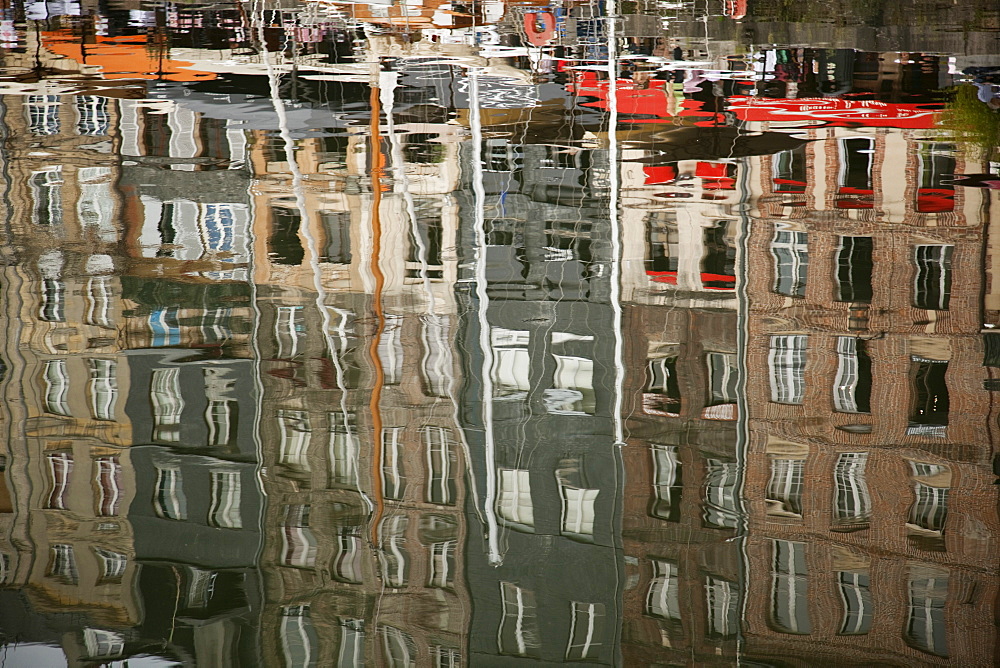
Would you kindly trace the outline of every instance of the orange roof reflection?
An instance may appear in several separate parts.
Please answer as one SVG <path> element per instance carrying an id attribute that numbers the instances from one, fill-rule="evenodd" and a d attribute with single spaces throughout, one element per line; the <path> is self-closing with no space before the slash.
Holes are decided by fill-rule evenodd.
<path id="1" fill-rule="evenodd" d="M 189 69 L 194 63 L 186 61 L 168 59 L 166 50 L 163 57 L 158 57 L 154 49 L 147 47 L 147 37 L 142 35 L 110 38 L 97 35 L 95 43 L 82 44 L 79 36 L 73 34 L 71 30 L 42 32 L 43 46 L 51 53 L 73 59 L 82 64 L 101 67 L 105 79 L 151 79 L 184 82 L 209 80 L 217 78 L 217 74 Z"/>

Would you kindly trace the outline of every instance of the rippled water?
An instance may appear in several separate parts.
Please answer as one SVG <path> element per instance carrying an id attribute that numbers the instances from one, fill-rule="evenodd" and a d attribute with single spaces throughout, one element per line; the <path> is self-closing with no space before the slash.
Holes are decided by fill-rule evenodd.
<path id="1" fill-rule="evenodd" d="M 538 5 L 499 2 L 124 3 L 10 2 L 0 10 L 0 393 L 0 666 L 20 666 L 506 666 L 555 664 L 628 666 L 994 665 L 998 647 L 997 394 L 1000 389 L 1000 111 L 1000 12 L 983 3 L 569 2 Z"/>

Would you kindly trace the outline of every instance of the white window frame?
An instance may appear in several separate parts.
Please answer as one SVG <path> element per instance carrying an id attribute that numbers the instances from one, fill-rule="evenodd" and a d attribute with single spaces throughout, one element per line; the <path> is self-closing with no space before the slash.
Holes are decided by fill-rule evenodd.
<path id="1" fill-rule="evenodd" d="M 950 305 L 952 270 L 952 261 L 954 254 L 954 246 L 941 244 L 919 244 L 914 247 L 914 264 L 913 303 L 915 307 L 931 310 L 948 310 Z M 934 273 L 938 273 L 937 286 L 938 297 L 936 303 L 929 304 L 927 287 Z M 936 272 L 929 271 L 936 264 Z"/>
<path id="2" fill-rule="evenodd" d="M 95 546 L 94 550 L 100 563 L 101 569 L 101 573 L 99 577 L 99 584 L 110 582 L 116 582 L 121 580 L 125 573 L 128 565 L 128 558 L 126 554 L 121 553 L 105 549 Z"/>
<path id="3" fill-rule="evenodd" d="M 802 518 L 802 503 L 804 480 L 804 461 L 800 459 L 790 459 L 770 458 L 770 477 L 766 492 L 766 501 L 768 505 L 768 514 L 792 518 Z"/>
<path id="4" fill-rule="evenodd" d="M 600 603 L 590 603 L 571 601 L 570 608 L 571 625 L 569 639 L 565 655 L 566 661 L 580 661 L 597 658 L 603 646 L 601 640 L 606 607 Z"/>
<path id="5" fill-rule="evenodd" d="M 39 309 L 39 319 L 48 322 L 65 322 L 65 285 L 61 279 L 46 277 L 40 282 L 41 294 L 41 303 Z"/>
<path id="6" fill-rule="evenodd" d="M 949 584 L 949 576 L 945 570 L 938 573 L 915 577 L 912 573 L 908 584 L 909 608 L 906 630 L 907 639 L 921 650 L 939 656 L 948 657 L 947 641 L 948 631 L 947 620 L 945 616 Z"/>
<path id="7" fill-rule="evenodd" d="M 841 598 L 844 608 L 843 618 L 839 635 L 863 635 L 870 632 L 872 625 L 873 610 L 871 597 L 869 575 L 867 571 L 838 571 L 837 576 Z"/>
<path id="8" fill-rule="evenodd" d="M 302 321 L 302 306 L 276 306 L 275 331 L 275 338 L 277 345 L 277 359 L 293 359 L 299 354 L 299 340 L 304 333 L 304 325 Z"/>
<path id="9" fill-rule="evenodd" d="M 337 668 L 360 668 L 364 665 L 365 643 L 365 634 L 364 629 L 365 619 L 342 619 L 339 624 L 341 632 L 340 645 Z"/>
<path id="10" fill-rule="evenodd" d="M 404 499 L 406 488 L 406 477 L 403 459 L 404 448 L 402 443 L 403 427 L 388 427 L 383 429 L 380 436 L 382 461 L 381 466 L 381 478 L 383 494 L 386 499 L 400 501 Z"/>
<path id="11" fill-rule="evenodd" d="M 728 462 L 712 458 L 706 459 L 705 492 L 705 497 L 703 519 L 704 523 L 715 528 L 735 528 L 739 520 L 737 495 L 736 491 L 739 481 L 739 471 L 736 462 Z"/>
<path id="12" fill-rule="evenodd" d="M 654 559 L 650 561 L 654 573 L 647 590 L 645 610 L 646 614 L 676 623 L 681 622 L 681 616 L 679 600 L 679 589 L 678 568 L 676 564 L 660 559 Z"/>
<path id="13" fill-rule="evenodd" d="M 497 633 L 497 640 L 499 653 L 508 655 L 527 656 L 540 645 L 537 624 L 537 617 L 534 592 L 520 587 L 510 582 L 500 581 L 501 610 L 502 614 Z M 511 633 L 512 648 L 505 646 L 505 638 L 508 628 Z"/>
<path id="14" fill-rule="evenodd" d="M 329 434 L 329 462 L 331 483 L 356 486 L 358 482 L 358 444 L 354 429 L 354 414 L 332 412 L 328 414 Z"/>
<path id="15" fill-rule="evenodd" d="M 319 652 L 316 646 L 315 632 L 313 631 L 309 604 L 286 606 L 282 609 L 281 621 L 279 631 L 285 668 L 311 668 L 316 665 Z"/>
<path id="16" fill-rule="evenodd" d="M 595 527 L 596 507 L 596 501 L 599 495 L 599 490 L 581 488 L 566 484 L 559 480 L 559 487 L 561 502 L 561 534 L 587 540 L 593 540 Z"/>
<path id="17" fill-rule="evenodd" d="M 734 582 L 711 575 L 706 575 L 705 584 L 706 606 L 709 633 L 714 636 L 727 637 L 734 635 L 737 631 L 739 623 L 738 609 L 739 601 L 739 591 Z"/>
<path id="18" fill-rule="evenodd" d="M 61 165 L 47 167 L 32 173 L 28 180 L 32 195 L 33 204 L 32 211 L 32 220 L 33 224 L 46 227 L 53 227 L 63 225 L 63 208 L 62 187 L 64 183 Z"/>
<path id="19" fill-rule="evenodd" d="M 416 668 L 418 651 L 412 637 L 400 629 L 390 626 L 381 626 L 385 664 L 386 668 Z"/>
<path id="20" fill-rule="evenodd" d="M 406 537 L 405 533 L 408 525 L 408 517 L 401 515 L 393 515 L 383 519 L 381 525 L 381 543 L 379 553 L 380 566 L 384 585 L 391 588 L 404 588 L 407 584 L 410 558 L 405 546 L 406 542 Z"/>
<path id="21" fill-rule="evenodd" d="M 125 649 L 125 640 L 122 634 L 101 629 L 85 628 L 83 632 L 87 658 L 94 659 L 104 659 L 122 656 Z"/>
<path id="22" fill-rule="evenodd" d="M 112 328 L 110 315 L 112 291 L 108 284 L 110 278 L 106 276 L 93 276 L 88 279 L 86 291 L 87 301 L 87 306 L 85 319 L 88 324 L 105 328 Z"/>
<path id="23" fill-rule="evenodd" d="M 739 373 L 736 355 L 732 353 L 706 352 L 706 362 L 708 369 L 710 397 L 712 405 L 729 404 L 735 404 L 738 400 L 738 389 Z"/>
<path id="24" fill-rule="evenodd" d="M 74 463 L 72 454 L 65 452 L 51 452 L 46 455 L 49 474 L 50 489 L 46 505 L 46 509 L 68 510 L 68 501 L 67 497 L 71 480 L 71 475 Z"/>
<path id="25" fill-rule="evenodd" d="M 77 130 L 78 134 L 84 136 L 107 136 L 110 125 L 110 118 L 107 107 L 108 103 L 107 98 L 94 95 L 78 95 L 75 100 L 75 104 L 78 115 Z"/>
<path id="26" fill-rule="evenodd" d="M 431 543 L 429 551 L 429 564 L 428 587 L 444 589 L 449 589 L 453 587 L 455 556 L 457 541 L 452 540 Z"/>
<path id="27" fill-rule="evenodd" d="M 385 323 L 377 347 L 377 354 L 382 367 L 384 377 L 383 381 L 385 385 L 397 385 L 402 381 L 404 357 L 402 339 L 404 316 L 396 314 L 385 314 Z"/>
<path id="28" fill-rule="evenodd" d="M 79 573 L 76 562 L 74 546 L 70 544 L 55 544 L 51 545 L 52 557 L 51 565 L 48 571 L 48 576 L 61 580 L 67 584 L 75 585 L 79 583 Z"/>
<path id="29" fill-rule="evenodd" d="M 279 448 L 279 463 L 301 471 L 311 471 L 309 453 L 312 430 L 308 413 L 300 410 L 280 409 L 277 414 L 280 439 Z"/>
<path id="30" fill-rule="evenodd" d="M 653 498 L 652 515 L 660 519 L 668 519 L 660 510 L 660 505 L 664 504 L 672 511 L 676 510 L 680 503 L 682 494 L 681 479 L 683 469 L 678 446 L 669 445 L 651 444 L 650 448 L 653 470 L 652 488 Z"/>
<path id="31" fill-rule="evenodd" d="M 837 336 L 836 350 L 838 358 L 838 366 L 833 388 L 834 407 L 837 412 L 860 413 L 856 397 L 857 386 L 860 379 L 860 369 L 858 347 L 859 338 L 848 336 Z"/>
<path id="32" fill-rule="evenodd" d="M 315 567 L 318 548 L 316 539 L 308 525 L 311 508 L 310 504 L 286 504 L 283 525 L 282 563 L 286 566 L 298 568 L 311 568 Z"/>
<path id="33" fill-rule="evenodd" d="M 363 577 L 361 561 L 362 547 L 360 527 L 354 526 L 335 528 L 335 540 L 336 550 L 332 564 L 332 570 L 336 580 L 350 584 L 359 584 L 363 583 Z"/>
<path id="34" fill-rule="evenodd" d="M 772 539 L 772 552 L 771 621 L 774 628 L 779 632 L 793 634 L 810 634 L 812 629 L 809 605 L 809 595 L 808 568 L 806 564 L 806 543 Z M 787 613 L 784 620 L 778 617 L 781 610 Z"/>

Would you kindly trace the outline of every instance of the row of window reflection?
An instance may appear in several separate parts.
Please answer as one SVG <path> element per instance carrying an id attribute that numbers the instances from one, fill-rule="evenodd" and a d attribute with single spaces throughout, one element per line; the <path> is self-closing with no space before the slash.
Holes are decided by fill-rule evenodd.
<path id="1" fill-rule="evenodd" d="M 232 338 L 231 322 L 232 308 L 205 309 L 192 316 L 189 321 L 182 323 L 179 318 L 179 309 L 175 307 L 153 308 L 147 319 L 150 335 L 150 346 L 155 347 L 175 346 L 181 343 L 182 325 L 198 329 L 202 342 L 208 344 L 224 342 Z M 112 294 L 109 276 L 94 276 L 87 279 L 83 292 L 85 306 L 84 324 L 113 329 Z M 43 278 L 40 284 L 41 296 L 39 319 L 48 322 L 66 322 L 66 285 L 60 278 Z"/>
<path id="2" fill-rule="evenodd" d="M 491 331 L 493 362 L 491 375 L 495 397 L 499 399 L 523 399 L 531 387 L 529 345 L 530 335 L 528 331 L 493 327 Z M 594 363 L 592 358 L 571 354 L 552 354 L 556 365 L 552 388 L 545 391 L 543 398 L 550 413 L 560 414 L 593 414 L 595 410 Z M 447 321 L 439 319 L 423 320 L 420 339 L 424 349 L 420 369 L 424 387 L 431 396 L 447 396 L 452 380 L 447 344 L 450 331 Z M 377 351 L 386 385 L 396 385 L 402 382 L 404 366 L 403 315 L 385 314 L 386 323 L 378 343 Z M 275 323 L 276 358 L 292 359 L 302 354 L 306 328 L 303 308 L 299 306 L 277 306 Z M 353 348 L 351 341 L 350 314 L 336 313 L 332 323 L 339 323 L 333 333 L 343 352 Z M 551 336 L 551 343 L 557 349 L 561 346 L 593 343 L 594 336 L 555 332 Z M 341 354 L 341 369 L 345 381 L 350 379 L 352 367 Z"/>
<path id="3" fill-rule="evenodd" d="M 767 622 L 776 632 L 807 635 L 813 632 L 809 601 L 809 575 L 806 556 L 808 544 L 774 539 L 771 543 L 771 603 Z M 931 567 L 910 567 L 908 618 L 904 633 L 907 642 L 920 650 L 940 656 L 948 656 L 945 617 L 949 580 L 949 572 Z M 540 645 L 534 592 L 508 582 L 499 583 L 503 613 L 497 635 L 500 653 L 533 657 Z M 868 568 L 836 571 L 836 582 L 844 609 L 838 631 L 841 635 L 860 635 L 870 633 L 877 606 L 873 603 Z M 651 562 L 653 573 L 645 598 L 645 614 L 677 624 L 682 622 L 678 565 L 658 558 Z M 600 651 L 605 613 L 603 603 L 571 602 L 571 630 L 565 658 L 576 660 L 595 658 Z M 736 634 L 739 621 L 739 594 L 734 582 L 708 574 L 704 584 L 709 635 L 722 638 Z M 307 630 L 308 606 L 290 606 L 283 611 L 282 635 L 286 650 L 302 658 L 315 655 L 317 638 L 311 628 Z M 356 561 L 360 548 L 359 527 L 342 528 L 334 571 L 343 582 L 360 582 Z M 52 545 L 47 575 L 66 584 L 79 585 L 80 578 L 74 546 L 70 544 Z M 429 587 L 448 587 L 454 567 L 454 542 L 433 543 Z M 98 584 L 120 583 L 128 565 L 127 555 L 96 547 L 93 551 L 99 563 Z M 204 607 L 211 596 L 213 573 L 190 567 L 193 577 L 187 577 L 186 607 Z M 406 570 L 405 552 L 390 546 L 382 562 L 387 585 L 397 587 Z M 355 659 L 363 649 L 363 636 L 341 644 Z M 0 584 L 7 581 L 10 561 L 8 555 L 0 554 Z M 406 657 L 413 657 L 412 639 L 393 648 L 386 647 L 391 658 L 397 649 L 407 649 Z M 287 512 L 302 522 L 302 506 L 286 506 Z M 364 629 L 360 619 L 352 625 L 354 632 Z M 407 519 L 399 516 L 393 534 Z M 286 539 L 286 557 L 295 539 Z M 286 624 L 299 632 L 286 636 Z M 287 665 L 313 665 L 308 660 Z M 305 558 L 300 553 L 291 553 L 297 559 Z M 392 638 L 394 644 L 403 638 Z"/>
<path id="4" fill-rule="evenodd" d="M 414 638 L 403 630 L 389 625 L 380 625 L 377 630 L 379 657 L 375 664 L 389 668 L 412 668 L 418 665 L 429 665 L 435 668 L 458 668 L 462 663 L 460 649 L 436 644 L 429 647 L 430 663 L 425 663 Z M 308 603 L 284 607 L 281 612 L 280 634 L 284 668 L 313 668 L 319 665 L 320 639 L 312 620 L 311 607 Z M 373 657 L 366 657 L 366 625 L 364 619 L 340 618 L 337 624 L 339 633 L 336 665 L 345 668 L 360 668 L 365 665 L 371 665 Z"/>
<path id="5" fill-rule="evenodd" d="M 733 420 L 736 416 L 738 377 L 737 356 L 733 353 L 709 352 L 705 354 L 708 383 L 708 397 L 701 417 L 708 419 Z M 681 388 L 677 369 L 678 357 L 668 353 L 664 356 L 658 356 L 647 360 L 646 386 L 644 390 L 643 401 L 644 412 L 652 415 L 679 416 L 683 405 Z M 667 348 L 676 347 L 668 344 Z"/>
<path id="6" fill-rule="evenodd" d="M 447 319 L 434 316 L 422 319 L 418 337 L 423 350 L 419 369 L 424 390 L 431 396 L 448 396 L 454 379 L 451 367 L 450 348 L 451 327 Z M 347 387 L 358 387 L 360 369 L 356 360 L 352 363 L 350 356 L 360 350 L 353 328 L 354 316 L 351 312 L 327 306 L 329 314 L 329 332 L 331 343 L 336 349 L 336 358 L 331 374 Z M 404 315 L 385 313 L 385 322 L 377 347 L 377 356 L 383 372 L 383 384 L 398 385 L 403 381 L 405 356 L 403 332 Z M 274 335 L 277 346 L 275 358 L 281 360 L 292 360 L 304 355 L 307 333 L 306 314 L 302 306 L 282 306 L 275 309 Z"/>
<path id="7" fill-rule="evenodd" d="M 771 540 L 771 600 L 768 623 L 777 632 L 793 634 L 812 634 L 813 630 L 809 600 L 809 573 L 807 563 L 809 544 L 782 540 Z M 949 585 L 949 571 L 930 566 L 911 566 L 908 584 L 908 613 L 904 633 L 904 641 L 922 651 L 942 657 L 948 656 L 945 611 Z M 845 635 L 860 635 L 870 633 L 877 608 L 873 603 L 868 568 L 858 568 L 836 572 L 836 580 L 843 605 L 843 615 L 838 633 Z"/>
<path id="8" fill-rule="evenodd" d="M 426 465 L 426 502 L 439 505 L 454 505 L 456 501 L 456 454 L 451 431 L 442 427 L 426 425 L 419 428 L 419 436 Z M 329 480 L 331 485 L 356 487 L 359 483 L 358 467 L 361 445 L 356 431 L 354 414 L 329 413 L 328 418 L 328 450 Z M 278 463 L 294 471 L 307 472 L 312 470 L 311 455 L 313 428 L 309 414 L 304 411 L 287 409 L 278 411 L 279 444 Z M 404 459 L 406 448 L 404 441 L 405 427 L 388 427 L 382 429 L 379 438 L 381 462 L 381 482 L 384 499 L 401 501 L 406 497 L 408 474 Z"/>
<path id="9" fill-rule="evenodd" d="M 849 530 L 866 528 L 872 515 L 872 501 L 866 477 L 868 452 L 849 452 L 839 454 L 834 468 L 835 494 L 833 509 L 833 523 Z M 913 482 L 914 498 L 908 514 L 907 527 L 924 535 L 941 536 L 945 525 L 949 487 L 939 481 L 949 477 L 950 467 L 938 464 L 909 461 L 910 471 Z M 805 460 L 772 458 L 770 462 L 770 477 L 765 498 L 769 515 L 800 519 L 803 515 L 803 488 Z"/>
<path id="10" fill-rule="evenodd" d="M 705 472 L 702 523 L 704 527 L 723 529 L 736 527 L 740 517 L 737 487 L 739 480 L 739 471 L 736 463 L 713 458 L 705 458 Z M 683 467 L 677 446 L 653 444 L 651 450 L 653 472 L 652 499 L 649 511 L 653 517 L 673 522 L 680 521 L 683 486 Z"/>
<path id="11" fill-rule="evenodd" d="M 181 392 L 179 367 L 153 369 L 149 395 L 153 421 L 152 440 L 164 443 L 177 443 L 181 441 L 180 430 L 185 403 Z M 213 446 L 227 445 L 234 439 L 237 419 L 237 403 L 227 397 L 235 382 L 226 377 L 225 369 L 204 368 L 202 372 L 205 392 L 201 399 L 206 403 L 203 416 L 207 431 L 207 444 Z M 89 381 L 87 388 L 91 417 L 100 420 L 115 420 L 119 394 L 117 374 L 117 361 L 113 359 L 88 359 Z M 73 415 L 69 401 L 71 385 L 66 359 L 51 359 L 44 362 L 43 372 L 45 412 L 69 418 Z"/>
<path id="12" fill-rule="evenodd" d="M 912 286 L 912 305 L 916 308 L 930 310 L 949 310 L 952 284 L 952 260 L 955 246 L 939 244 L 921 244 L 913 247 L 914 276 Z M 873 296 L 873 261 L 874 239 L 866 236 L 840 236 L 835 256 L 834 280 L 835 290 L 833 297 L 836 301 L 864 304 L 871 303 Z M 775 280 L 773 287 L 775 293 L 791 297 L 805 297 L 809 262 L 808 237 L 807 232 L 784 229 L 778 224 L 771 246 Z"/>
<path id="13" fill-rule="evenodd" d="M 85 305 L 84 320 L 85 324 L 106 328 L 113 328 L 111 304 L 112 293 L 109 278 L 105 276 L 94 276 L 88 278 L 83 290 L 83 296 Z M 66 322 L 66 285 L 60 278 L 44 277 L 40 284 L 41 300 L 38 315 L 40 320 L 48 322 Z"/>
<path id="14" fill-rule="evenodd" d="M 775 631 L 791 634 L 812 634 L 813 628 L 809 607 L 809 574 L 806 562 L 807 544 L 782 540 L 771 540 L 771 599 L 768 611 L 768 625 Z M 907 586 L 909 596 L 908 617 L 904 633 L 906 642 L 923 651 L 940 656 L 947 656 L 945 609 L 948 591 L 948 573 L 937 569 L 915 567 Z M 837 633 L 841 635 L 864 635 L 871 631 L 876 607 L 873 602 L 868 568 L 835 571 L 835 580 L 842 604 L 842 614 Z M 652 563 L 653 575 L 646 594 L 645 605 L 646 614 L 678 626 L 683 622 L 678 565 L 669 561 L 654 559 Z M 704 583 L 708 634 L 715 637 L 731 636 L 737 632 L 739 621 L 739 594 L 736 584 L 713 575 L 706 575 Z"/>
<path id="15" fill-rule="evenodd" d="M 551 388 L 544 390 L 542 398 L 548 412 L 553 414 L 574 415 L 594 414 L 596 407 L 596 396 L 594 386 L 594 359 L 577 353 L 590 350 L 595 339 L 594 335 L 580 335 L 567 332 L 553 332 L 548 337 L 552 352 L 551 356 L 555 364 Z M 493 361 L 491 375 L 494 398 L 508 400 L 525 398 L 534 386 L 531 379 L 533 366 L 529 349 L 531 334 L 526 330 L 513 330 L 500 327 L 492 327 L 490 332 Z"/>
<path id="16" fill-rule="evenodd" d="M 60 95 L 29 95 L 26 100 L 25 106 L 29 130 L 33 135 L 42 136 L 59 134 L 61 127 L 59 112 L 62 104 Z M 85 136 L 104 136 L 108 134 L 110 119 L 108 111 L 108 99 L 96 96 L 80 95 L 74 97 L 77 118 L 76 133 Z"/>
<path id="17" fill-rule="evenodd" d="M 211 501 L 207 516 L 208 525 L 220 528 L 239 529 L 243 527 L 241 512 L 242 487 L 239 473 L 231 470 L 210 470 Z M 94 509 L 97 517 L 111 517 L 119 515 L 121 501 L 123 497 L 123 469 L 118 456 L 102 456 L 94 459 L 93 478 L 93 487 L 96 491 Z M 187 520 L 187 504 L 180 467 L 156 466 L 156 486 L 152 505 L 158 517 L 174 520 Z M 72 454 L 65 452 L 51 452 L 45 455 L 48 469 L 49 487 L 44 507 L 53 510 L 71 510 L 70 496 L 74 460 Z"/>
<path id="18" fill-rule="evenodd" d="M 910 377 L 912 387 L 910 413 L 910 434 L 926 433 L 926 427 L 943 427 L 947 425 L 950 401 L 948 387 L 945 381 L 949 362 L 912 355 Z M 862 338 L 839 336 L 837 340 L 836 349 L 838 364 L 836 377 L 833 384 L 833 403 L 836 411 L 850 413 L 869 413 L 872 390 L 872 363 L 867 351 L 867 344 Z M 768 358 L 770 399 L 774 403 L 800 405 L 805 402 L 808 335 L 774 335 L 770 337 Z"/>
<path id="19" fill-rule="evenodd" d="M 427 551 L 426 587 L 451 590 L 454 586 L 457 526 L 451 518 L 435 515 L 421 517 L 420 527 L 421 543 Z M 392 515 L 383 519 L 380 525 L 380 542 L 377 552 L 379 571 L 383 586 L 396 589 L 407 587 L 410 583 L 412 559 L 406 535 L 411 521 L 406 515 Z M 319 544 L 315 533 L 310 526 L 311 504 L 286 504 L 282 524 L 282 541 L 281 563 L 288 567 L 311 569 L 317 566 L 319 554 Z M 363 558 L 367 551 L 363 525 L 342 525 L 333 527 L 334 553 L 330 561 L 331 575 L 339 582 L 350 584 L 362 584 L 364 580 Z"/>
<path id="20" fill-rule="evenodd" d="M 839 454 L 834 468 L 835 494 L 833 505 L 833 520 L 835 525 L 846 530 L 866 529 L 872 514 L 872 501 L 866 477 L 868 452 L 849 452 Z M 942 536 L 947 515 L 948 486 L 940 482 L 950 474 L 950 468 L 946 465 L 909 461 L 915 497 L 908 513 L 907 527 L 924 538 Z M 683 488 L 683 469 L 678 446 L 653 444 L 651 448 L 653 471 L 653 494 L 650 512 L 652 516 L 669 521 L 679 521 Z M 709 458 L 705 465 L 704 502 L 704 526 L 719 528 L 733 528 L 739 516 L 736 491 L 738 471 L 735 464 Z M 769 515 L 790 518 L 802 518 L 805 459 L 771 458 L 770 463 L 770 477 L 765 497 Z M 922 539 L 920 545 L 942 547 L 943 543 Z"/>
<path id="21" fill-rule="evenodd" d="M 834 206 L 838 209 L 872 209 L 875 205 L 873 170 L 875 165 L 876 145 L 875 140 L 863 136 L 837 139 L 837 155 L 839 166 L 834 194 Z M 955 144 L 932 142 L 919 142 L 916 154 L 920 176 L 915 195 L 915 210 L 919 213 L 935 214 L 953 211 L 955 207 L 955 186 L 953 180 L 956 168 Z M 773 192 L 791 194 L 805 193 L 809 184 L 809 161 L 803 148 L 777 153 L 772 160 Z"/>
<path id="22" fill-rule="evenodd" d="M 240 160 L 246 143 L 242 131 L 237 129 L 234 134 L 227 120 L 197 116 L 189 120 L 176 113 L 167 114 L 143 107 L 131 106 L 126 109 L 117 109 L 125 116 L 120 123 L 126 155 L 138 154 L 157 157 L 201 157 Z M 26 97 L 25 108 L 29 132 L 36 136 L 49 136 L 61 134 L 63 120 L 60 116 L 60 110 L 65 104 L 59 95 L 31 95 Z M 82 136 L 110 136 L 111 124 L 107 98 L 86 95 L 72 96 L 76 114 L 75 132 Z M 189 170 L 192 166 L 180 166 Z"/>

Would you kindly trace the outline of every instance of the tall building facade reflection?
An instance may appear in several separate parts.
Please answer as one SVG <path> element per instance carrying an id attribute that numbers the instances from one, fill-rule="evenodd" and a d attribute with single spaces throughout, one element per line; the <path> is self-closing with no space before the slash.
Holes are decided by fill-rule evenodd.
<path id="1" fill-rule="evenodd" d="M 32 5 L 6 43 L 3 109 L 2 448 L 0 499 L 0 638 L 20 666 L 47 644 L 72 665 L 152 658 L 187 665 L 341 666 L 582 665 L 881 663 L 887 665 L 989 665 L 998 642 L 991 614 L 997 602 L 992 369 L 998 367 L 995 196 L 953 178 L 996 168 L 935 124 L 944 88 L 967 63 L 918 50 L 747 49 L 726 22 L 688 38 L 645 7 L 623 18 L 617 42 L 598 4 L 538 8 L 430 3 L 297 9 L 117 8 L 57 16 Z M 118 85 L 122 57 L 146 63 Z M 612 79 L 605 59 L 625 48 Z M 13 80 L 34 67 L 40 81 Z"/>

